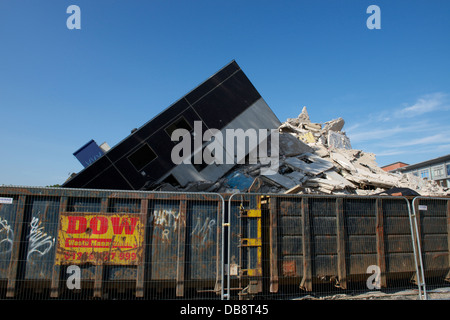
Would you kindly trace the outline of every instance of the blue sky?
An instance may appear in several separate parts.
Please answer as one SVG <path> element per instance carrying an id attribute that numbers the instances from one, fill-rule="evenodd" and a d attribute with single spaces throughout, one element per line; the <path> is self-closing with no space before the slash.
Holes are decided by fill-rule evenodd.
<path id="1" fill-rule="evenodd" d="M 290 1 L 140 0 L 127 1 L 123 0 L 41 0 L 0 0 L 0 184 L 43 186 L 63 183 L 71 173 L 80 171 L 82 166 L 72 153 L 91 139 L 114 146 L 136 128 L 142 125 L 234 59 L 240 66 L 281 121 L 297 116 L 305 105 L 313 122 L 324 122 L 341 116 L 346 122 L 344 129 L 350 138 L 353 148 L 375 153 L 379 166 L 399 161 L 411 164 L 450 153 L 450 2 L 446 0 L 421 1 L 341 0 Z M 69 15 L 65 10 L 73 4 L 81 8 L 81 30 L 70 30 L 65 26 Z M 369 30 L 366 25 L 369 15 L 365 10 L 373 4 L 381 8 L 381 30 Z"/>

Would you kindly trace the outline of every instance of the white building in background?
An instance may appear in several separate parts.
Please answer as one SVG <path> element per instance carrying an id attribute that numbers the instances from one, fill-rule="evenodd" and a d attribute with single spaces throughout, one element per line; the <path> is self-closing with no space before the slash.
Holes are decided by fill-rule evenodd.
<path id="1" fill-rule="evenodd" d="M 444 187 L 450 187 L 450 154 L 444 156 L 432 159 L 418 163 L 406 166 L 390 171 L 393 172 L 411 173 L 424 179 L 436 181 L 438 184 Z"/>

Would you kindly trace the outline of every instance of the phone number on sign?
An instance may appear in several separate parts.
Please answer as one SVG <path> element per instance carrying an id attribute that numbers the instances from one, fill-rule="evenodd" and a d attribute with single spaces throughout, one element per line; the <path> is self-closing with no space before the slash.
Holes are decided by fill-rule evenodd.
<path id="1" fill-rule="evenodd" d="M 134 253 L 128 253 L 130 252 L 124 253 L 125 252 L 117 253 L 113 252 L 111 253 L 107 252 L 103 253 L 96 253 L 70 252 L 65 252 L 64 256 L 66 260 L 88 260 L 100 259 L 106 261 L 115 260 L 113 259 L 126 260 L 136 260 L 137 258 L 137 254 L 133 252 Z"/>

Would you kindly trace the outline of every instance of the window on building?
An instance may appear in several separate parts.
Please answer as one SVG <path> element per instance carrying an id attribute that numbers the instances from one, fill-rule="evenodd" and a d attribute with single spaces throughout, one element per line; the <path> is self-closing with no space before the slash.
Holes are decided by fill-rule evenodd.
<path id="1" fill-rule="evenodd" d="M 450 164 L 447 164 L 446 166 L 447 176 L 450 176 Z"/>
<path id="2" fill-rule="evenodd" d="M 187 121 L 182 115 L 180 118 L 179 118 L 165 129 L 165 130 L 169 136 L 170 137 L 171 137 L 173 132 L 177 129 L 185 129 L 191 132 L 192 128 Z"/>
<path id="3" fill-rule="evenodd" d="M 141 147 L 131 155 L 128 158 L 129 160 L 133 165 L 137 171 L 140 171 L 157 157 L 156 153 L 152 150 L 148 144 L 145 144 Z"/>
<path id="4" fill-rule="evenodd" d="M 429 179 L 429 173 L 428 169 L 424 170 L 421 170 L 420 173 L 420 177 L 424 179 Z"/>
<path id="5" fill-rule="evenodd" d="M 437 167 L 433 167 L 432 169 L 432 173 L 433 179 L 437 178 L 438 177 L 443 177 L 444 175 L 444 168 L 443 166 L 439 166 Z"/>

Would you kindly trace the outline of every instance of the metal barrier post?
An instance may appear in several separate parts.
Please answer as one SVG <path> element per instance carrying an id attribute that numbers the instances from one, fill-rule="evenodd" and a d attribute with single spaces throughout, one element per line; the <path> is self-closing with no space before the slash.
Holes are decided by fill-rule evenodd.
<path id="1" fill-rule="evenodd" d="M 425 286 L 425 282 L 422 257 L 420 242 L 420 238 L 418 230 L 417 215 L 415 209 L 415 202 L 417 198 L 414 198 L 412 204 L 413 202 L 413 214 L 411 214 L 411 206 L 407 200 L 408 205 L 408 209 L 410 222 L 411 234 L 413 247 L 416 272 L 419 300 L 427 300 L 426 290 Z"/>
<path id="2" fill-rule="evenodd" d="M 442 279 L 441 276 L 443 276 L 443 280 L 448 281 L 449 267 L 450 261 L 448 257 L 450 256 L 450 198 L 436 197 L 428 197 L 421 196 L 413 198 L 413 207 L 415 222 L 416 241 L 418 246 L 421 270 L 423 296 L 425 300 L 429 298 L 425 284 L 424 272 L 430 277 L 437 274 L 440 276 L 435 279 Z M 421 246 L 424 248 L 422 253 Z"/>
<path id="3" fill-rule="evenodd" d="M 231 244 L 231 235 L 232 231 L 231 218 L 232 210 L 231 212 L 232 205 L 232 201 L 234 197 L 234 196 L 239 195 L 243 196 L 245 194 L 237 193 L 233 193 L 228 199 L 228 217 L 227 222 L 224 222 L 224 227 L 228 228 L 226 243 L 227 249 L 227 260 L 226 264 L 224 261 L 223 265 L 227 267 L 225 272 L 227 276 L 226 283 L 226 291 L 227 293 L 223 296 L 228 300 L 232 299 L 231 298 Z"/>
<path id="4" fill-rule="evenodd" d="M 231 199 L 237 194 L 232 194 L 228 200 L 228 213 L 227 222 L 225 222 L 225 215 L 223 215 L 223 228 L 227 227 L 228 229 L 226 242 L 227 252 L 227 263 L 225 263 L 224 258 L 225 255 L 223 253 L 223 259 L 222 268 L 226 267 L 225 272 L 222 272 L 223 278 L 226 273 L 226 294 L 222 293 L 223 299 L 230 300 L 231 296 L 231 291 L 230 284 L 231 286 L 230 274 L 231 242 Z M 225 243 L 225 232 L 223 232 L 223 239 Z M 223 282 L 222 290 L 224 290 L 225 282 Z M 223 249 L 226 247 L 224 242 Z M 224 250 L 221 251 L 224 252 Z"/>

